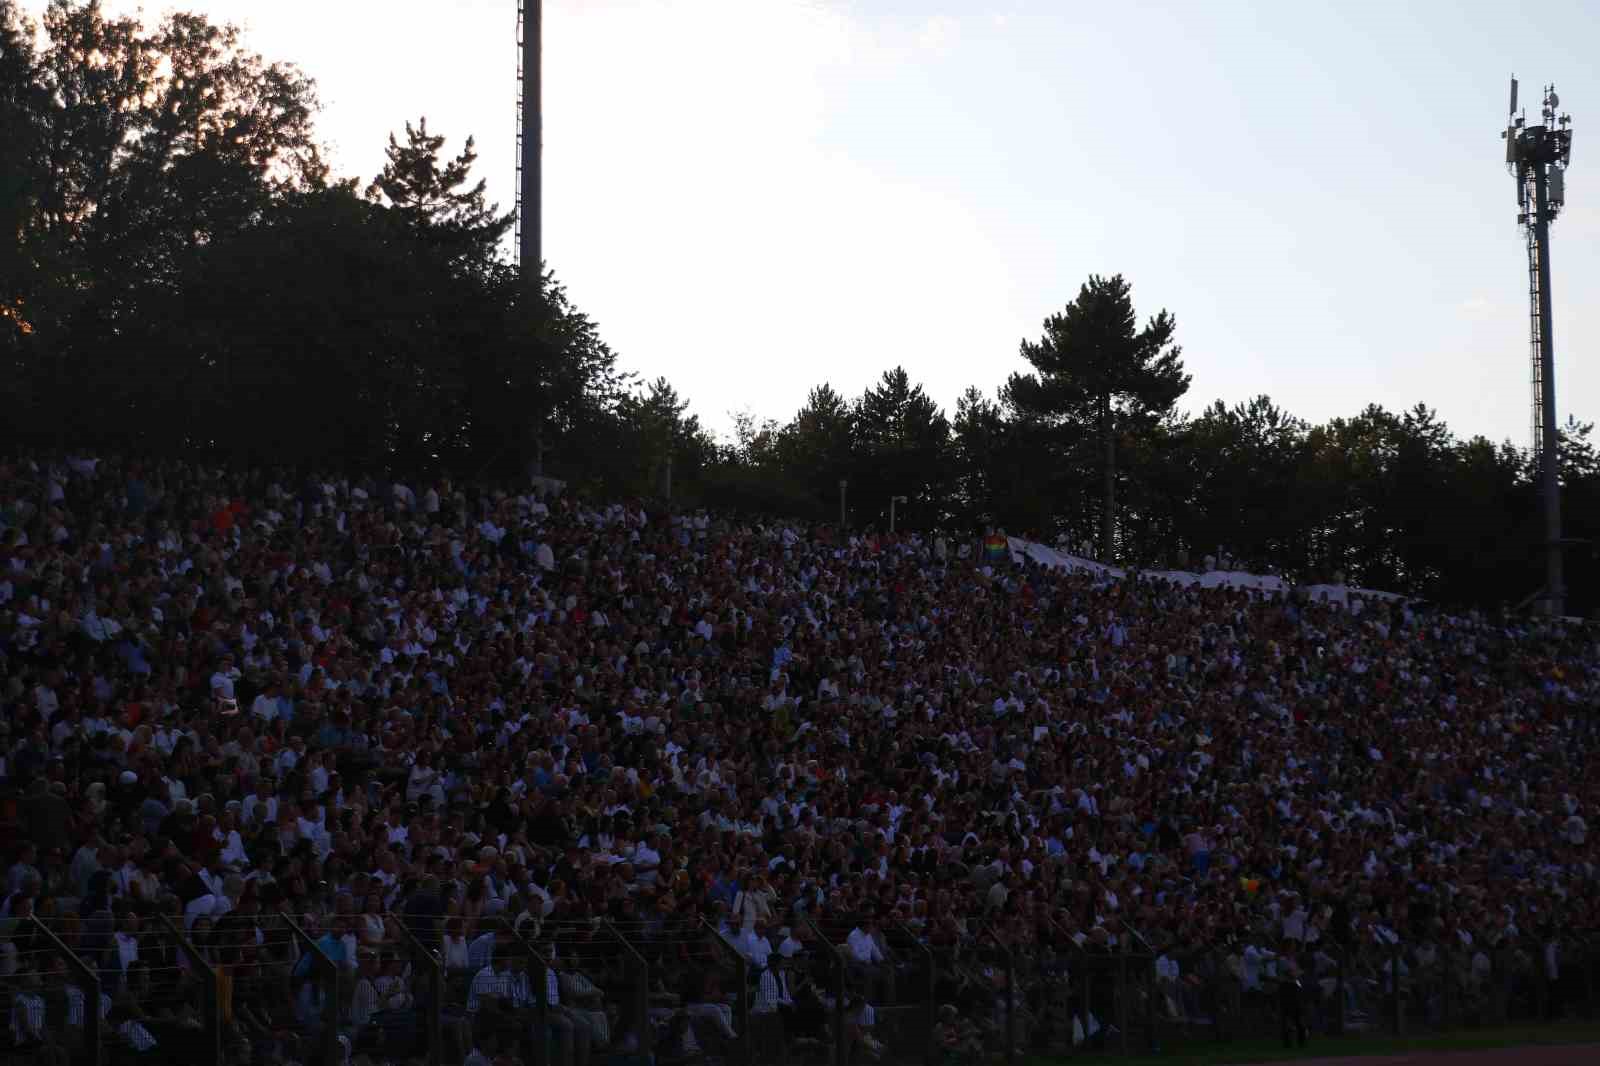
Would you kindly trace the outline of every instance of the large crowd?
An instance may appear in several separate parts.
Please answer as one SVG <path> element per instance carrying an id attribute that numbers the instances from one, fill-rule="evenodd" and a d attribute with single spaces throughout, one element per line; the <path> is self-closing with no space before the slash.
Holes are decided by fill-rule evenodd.
<path id="1" fill-rule="evenodd" d="M 579 499 L 520 486 L 424 482 L 110 457 L 30 454 L 0 460 L 0 774 L 11 794 L 0 915 L 0 967 L 14 1046 L 66 1046 L 84 1003 L 44 1010 L 42 989 L 71 983 L 39 929 L 57 929 L 102 972 L 101 1017 L 129 1054 L 153 1053 L 199 1023 L 181 988 L 202 965 L 249 978 L 281 963 L 284 995 L 229 995 L 229 1053 L 274 1062 L 308 1060 L 325 1014 L 291 919 L 350 975 L 338 1035 L 350 1060 L 383 1061 L 384 1030 L 426 994 L 410 940 L 436 948 L 448 971 L 450 1040 L 467 1063 L 515 1062 L 538 996 L 554 1055 L 579 1065 L 650 1045 L 668 1062 L 740 1036 L 725 972 L 701 962 L 705 927 L 747 960 L 753 1019 L 782 1018 L 791 1035 L 836 1040 L 829 1018 L 865 1056 L 882 1049 L 880 1014 L 922 950 L 957 954 L 982 934 L 1019 952 L 1137 946 L 1157 956 L 1165 1005 L 1191 1014 L 1192 956 L 1224 958 L 1247 989 L 1277 965 L 1371 944 L 1443 945 L 1470 981 L 1497 947 L 1600 929 L 1589 815 L 1600 798 L 1592 717 L 1600 703 L 1600 656 L 1585 629 L 1388 602 L 1346 605 L 1042 570 L 965 535 L 873 532 Z M 982 1038 L 964 1001 L 1010 995 L 975 948 L 976 982 L 943 981 L 937 1037 L 954 1056 Z M 845 1005 L 805 962 L 836 951 L 850 966 Z M 651 987 L 632 989 L 628 958 L 642 949 Z M 187 947 L 151 933 L 171 920 Z"/>

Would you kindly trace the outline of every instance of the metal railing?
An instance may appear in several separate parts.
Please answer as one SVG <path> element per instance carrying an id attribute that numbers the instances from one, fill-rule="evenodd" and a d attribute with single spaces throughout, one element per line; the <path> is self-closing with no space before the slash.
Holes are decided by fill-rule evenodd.
<path id="1" fill-rule="evenodd" d="M 672 928 L 604 922 L 522 929 L 500 918 L 484 923 L 496 940 L 480 973 L 447 978 L 445 958 L 402 919 L 385 915 L 386 938 L 374 959 L 399 969 L 398 987 L 422 992 L 387 1013 L 404 1016 L 388 1057 L 456 1066 L 471 1049 L 470 981 L 486 969 L 525 977 L 526 1003 L 511 1021 L 531 1063 L 565 1066 L 573 1008 L 547 1003 L 547 980 L 592 971 L 618 1021 L 598 1052 L 647 1055 L 664 1046 L 675 1020 L 696 1012 L 726 1011 L 738 1033 L 720 1044 L 723 1062 L 842 1066 L 867 1060 L 893 1064 L 1012 1063 L 1032 1056 L 1137 1055 L 1237 1040 L 1336 1036 L 1359 1032 L 1402 1035 L 1600 1017 L 1600 938 L 1577 933 L 1554 937 L 1510 936 L 1486 946 L 1445 934 L 1426 940 L 1296 945 L 1282 953 L 1233 945 L 1169 951 L 1128 925 L 1112 940 L 1081 937 L 1047 920 L 1031 927 L 973 919 L 959 937 L 933 938 L 899 922 L 884 930 L 888 970 L 854 964 L 842 920 L 799 913 L 793 920 L 811 941 L 796 958 L 770 957 L 798 987 L 817 969 L 820 1041 L 780 1040 L 777 1050 L 756 1044 L 755 968 L 732 939 L 701 918 Z M 81 1064 L 116 1063 L 126 1048 L 125 1026 L 144 1025 L 171 1059 L 209 1066 L 234 1061 L 233 1043 L 257 1017 L 271 1029 L 297 1031 L 307 1063 L 341 1064 L 378 1034 L 353 1025 L 350 991 L 368 977 L 331 928 L 321 932 L 284 913 L 188 926 L 165 916 L 113 935 L 102 922 L 25 918 L 11 934 L 19 962 L 11 987 L 43 1020 L 0 1052 L 0 1063 L 55 1043 Z M 691 999 L 695 970 L 733 973 L 736 983 L 701 1003 Z M 673 995 L 656 979 L 665 974 L 685 978 L 683 995 Z M 863 1005 L 880 1015 L 876 1036 L 864 1035 Z"/>

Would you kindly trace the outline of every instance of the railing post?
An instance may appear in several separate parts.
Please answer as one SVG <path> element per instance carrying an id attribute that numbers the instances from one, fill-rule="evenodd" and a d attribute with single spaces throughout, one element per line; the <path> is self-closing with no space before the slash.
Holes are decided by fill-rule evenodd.
<path id="1" fill-rule="evenodd" d="M 742 1061 L 747 1066 L 753 1066 L 754 1061 L 750 1013 L 750 996 L 748 963 L 743 954 L 734 948 L 703 916 L 700 923 L 705 933 L 722 953 L 732 958 L 737 978 L 737 1003 Z"/>
<path id="2" fill-rule="evenodd" d="M 645 958 L 608 919 L 602 926 L 615 938 L 629 957 L 638 979 L 634 982 L 632 1011 L 639 1042 L 639 1051 L 642 1056 L 650 1057 L 653 1047 L 653 1029 L 649 1017 L 649 965 Z"/>
<path id="3" fill-rule="evenodd" d="M 830 1050 L 830 1063 L 834 1066 L 845 1066 L 849 1061 L 849 1047 L 844 1018 L 845 1004 L 847 989 L 847 973 L 846 962 L 839 948 L 828 938 L 807 913 L 801 911 L 801 916 L 817 941 L 834 962 L 837 975 L 834 988 L 835 1002 L 832 1021 L 834 1038 Z"/>
<path id="4" fill-rule="evenodd" d="M 159 919 L 168 934 L 180 950 L 203 975 L 201 1008 L 207 1053 L 212 1063 L 218 1066 L 223 1062 L 222 1039 L 222 993 L 220 972 L 202 958 L 183 930 L 167 914 L 159 914 Z"/>
<path id="5" fill-rule="evenodd" d="M 1115 1004 L 1122 1054 L 1125 1058 L 1128 1053 L 1128 1032 L 1129 1028 L 1128 1009 L 1128 954 L 1131 946 L 1129 942 L 1123 940 L 1118 946 L 1116 992 Z"/>
<path id="6" fill-rule="evenodd" d="M 1511 953 L 1502 945 L 1495 949 L 1494 959 L 1495 970 L 1493 975 L 1495 987 L 1496 1005 L 1495 1017 L 1502 1025 L 1510 1021 L 1511 980 Z"/>
<path id="7" fill-rule="evenodd" d="M 1393 1031 L 1396 1036 L 1404 1035 L 1404 1004 L 1401 981 L 1402 946 L 1397 941 L 1390 945 L 1390 960 L 1392 1003 L 1392 1019 Z"/>
<path id="8" fill-rule="evenodd" d="M 1008 946 L 1002 942 L 991 925 L 985 924 L 983 930 L 995 947 L 1000 952 L 1006 978 L 1004 1009 L 1004 1029 L 1006 1044 L 1005 1052 L 1007 1064 L 1014 1063 L 1017 1043 L 1015 1027 L 1016 1015 L 1016 998 L 1015 989 L 1016 973 L 1013 953 Z"/>
<path id="9" fill-rule="evenodd" d="M 1549 979 L 1547 968 L 1547 960 L 1548 942 L 1536 941 L 1536 953 L 1534 961 L 1535 979 L 1535 1022 L 1544 1023 L 1549 1012 L 1550 996 Z"/>
<path id="10" fill-rule="evenodd" d="M 925 995 L 926 1019 L 924 1059 L 926 1066 L 935 1066 L 937 1059 L 937 1046 L 935 1031 L 937 1025 L 936 978 L 936 962 L 931 948 L 908 927 L 902 921 L 896 925 L 909 942 L 913 944 L 922 956 L 926 970 Z"/>
<path id="11" fill-rule="evenodd" d="M 533 986 L 535 1029 L 533 1044 L 533 1066 L 547 1066 L 550 1057 L 549 1052 L 551 1037 L 548 1014 L 549 1007 L 548 996 L 549 967 L 535 942 L 523 936 L 512 921 L 501 917 L 502 928 L 507 929 L 526 953 L 531 965 L 529 976 Z"/>
<path id="12" fill-rule="evenodd" d="M 321 970 L 325 983 L 323 992 L 321 1041 L 323 1062 L 329 1064 L 341 1064 L 344 1057 L 340 1054 L 338 967 L 321 947 L 293 918 L 288 912 L 280 912 L 283 920 L 295 937 L 312 959 L 313 969 Z"/>
<path id="13" fill-rule="evenodd" d="M 1125 918 L 1119 918 L 1119 923 L 1148 954 L 1148 966 L 1141 965 L 1145 1026 L 1146 1049 L 1154 1046 L 1155 1036 L 1153 1017 L 1155 993 L 1153 970 L 1156 954 L 1154 947 L 1138 928 Z M 1128 959 L 1132 954 L 1133 943 L 1129 942 L 1125 946 L 1119 966 L 1118 987 L 1118 1000 L 1119 1027 L 1122 1034 L 1122 1050 L 1125 1057 L 1128 1053 L 1129 1013 L 1124 1005 L 1128 992 Z"/>
<path id="14" fill-rule="evenodd" d="M 428 1059 L 430 1066 L 443 1066 L 443 1029 L 442 1020 L 445 985 L 444 964 L 441 955 L 424 944 L 407 925 L 402 916 L 390 915 L 393 925 L 399 929 L 406 940 L 413 958 L 419 966 L 425 967 L 427 974 L 427 986 L 429 1002 L 425 1020 L 428 1046 Z M 471 1049 L 463 1049 L 463 1055 Z"/>
<path id="15" fill-rule="evenodd" d="M 1596 949 L 1595 941 L 1591 938 L 1584 938 L 1583 968 L 1585 983 L 1585 1018 L 1590 1020 L 1594 1018 L 1596 1012 L 1595 989 L 1595 969 L 1600 956 Z"/>
<path id="16" fill-rule="evenodd" d="M 1333 1036 L 1342 1037 L 1346 1031 L 1345 1018 L 1346 1011 L 1345 990 L 1345 978 L 1348 950 L 1346 946 L 1340 945 L 1336 953 L 1335 990 L 1335 1008 L 1333 1016 Z"/>
<path id="17" fill-rule="evenodd" d="M 102 1055 L 101 1041 L 100 982 L 98 974 L 93 967 L 83 961 L 36 915 L 29 918 L 43 937 L 77 975 L 81 982 L 84 1001 L 84 1023 L 85 1061 L 91 1066 L 100 1066 Z"/>
<path id="18" fill-rule="evenodd" d="M 1005 1021 L 1006 1043 L 1006 1060 L 1008 1064 L 1015 1062 L 1017 1040 L 1016 1035 L 1016 990 L 1017 976 L 1014 956 L 1009 949 L 1004 949 L 1004 957 L 1006 980 Z"/>
<path id="19" fill-rule="evenodd" d="M 1093 1033 L 1092 965 L 1090 961 L 1091 957 L 1086 949 L 1079 945 L 1078 952 L 1080 959 L 1082 1005 L 1083 1009 L 1082 1025 L 1084 1034 L 1083 1051 L 1088 1053 Z"/>
<path id="20" fill-rule="evenodd" d="M 1438 956 L 1440 977 L 1442 982 L 1441 995 L 1441 1028 L 1446 1032 L 1454 1028 L 1455 1001 L 1454 988 L 1454 967 L 1452 963 L 1452 954 L 1447 943 L 1441 946 Z"/>
<path id="21" fill-rule="evenodd" d="M 1072 974 L 1085 972 L 1087 967 L 1078 967 L 1078 957 L 1083 952 L 1068 931 L 1053 918 L 1047 916 L 1046 921 L 1057 936 L 1061 937 L 1062 950 L 1056 961 L 1065 968 L 1065 975 L 1061 983 L 1061 1004 L 1066 1016 L 1066 1031 L 1065 1054 L 1076 1054 L 1080 1049 L 1073 1043 L 1073 1023 L 1075 1019 L 1072 1004 Z M 1088 998 L 1085 992 L 1084 1003 L 1085 1017 L 1083 1021 L 1085 1037 L 1085 1052 L 1088 1039 Z"/>

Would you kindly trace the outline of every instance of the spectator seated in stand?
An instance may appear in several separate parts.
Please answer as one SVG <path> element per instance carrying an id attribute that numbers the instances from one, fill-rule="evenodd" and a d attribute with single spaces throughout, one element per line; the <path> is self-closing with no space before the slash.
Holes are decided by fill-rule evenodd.
<path id="1" fill-rule="evenodd" d="M 940 1043 L 961 1049 L 1009 997 L 1040 1032 L 1099 1031 L 1099 985 L 1051 959 L 1109 956 L 1136 935 L 1167 960 L 1161 988 L 1168 1015 L 1219 1017 L 1229 979 L 1243 1009 L 1272 1009 L 1277 959 L 1300 958 L 1308 1017 L 1333 1001 L 1328 952 L 1347 953 L 1346 992 L 1356 1009 L 1443 976 L 1459 1004 L 1487 994 L 1491 960 L 1510 950 L 1561 979 L 1564 944 L 1599 927 L 1590 712 L 1600 698 L 1595 638 L 1565 622 L 1450 612 L 1400 601 L 1340 604 L 1047 569 L 1010 559 L 1004 536 L 857 535 L 824 526 L 541 495 L 529 486 L 234 467 L 191 461 L 33 453 L 0 459 L 0 766 L 17 805 L 0 918 L 39 917 L 110 975 L 117 993 L 148 979 L 148 1017 L 117 1007 L 113 1027 L 132 1048 L 163 1047 L 207 968 L 232 972 L 229 1039 L 279 1052 L 322 1024 L 303 951 L 279 915 L 298 915 L 362 993 L 339 1005 L 340 1027 L 370 1056 L 404 1054 L 377 1037 L 419 1010 L 410 936 L 445 953 L 455 1014 L 470 1015 L 470 987 L 517 942 L 559 947 L 548 1014 L 576 1055 L 638 1037 L 648 1017 L 679 1055 L 698 1039 L 684 1012 L 721 1039 L 736 1039 L 733 981 L 685 983 L 685 973 L 790 958 L 797 1026 L 814 988 L 831 997 L 830 952 L 846 946 L 850 1037 L 870 1053 L 907 987 L 911 940 L 954 961 L 934 974 L 940 1002 L 960 1008 Z M 623 958 L 560 955 L 578 927 L 587 953 L 608 927 L 648 959 L 653 987 L 636 996 Z M 975 951 L 986 928 L 1046 975 L 999 984 Z M 198 957 L 186 960 L 156 933 L 161 915 L 187 929 Z M 13 1039 L 35 1041 L 24 984 L 13 989 Z M 1089 989 L 1063 1016 L 1045 985 Z M 0 957 L 33 949 L 14 922 Z M 528 1010 L 532 988 L 501 996 Z"/>

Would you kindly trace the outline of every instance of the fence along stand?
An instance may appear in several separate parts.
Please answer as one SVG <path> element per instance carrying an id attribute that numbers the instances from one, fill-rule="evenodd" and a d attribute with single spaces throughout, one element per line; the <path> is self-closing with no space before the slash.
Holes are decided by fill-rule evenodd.
<path id="1" fill-rule="evenodd" d="M 403 916 L 389 914 L 390 924 L 399 929 L 406 941 L 415 962 L 426 970 L 429 1004 L 425 1014 L 428 1044 L 428 1059 L 430 1066 L 442 1066 L 443 1060 L 442 1016 L 445 985 L 443 959 L 419 940 L 406 923 Z M 470 1051 L 470 1047 L 462 1050 L 463 1056 Z"/>
<path id="2" fill-rule="evenodd" d="M 1438 992 L 1438 1015 L 1440 1015 L 1440 1029 L 1448 1033 L 1456 1027 L 1456 991 L 1454 987 L 1456 975 L 1455 953 L 1450 951 L 1450 944 L 1445 943 L 1438 953 L 1438 978 L 1440 985 Z"/>
<path id="3" fill-rule="evenodd" d="M 848 1036 L 844 1021 L 845 1002 L 847 990 L 847 972 L 845 959 L 839 947 L 828 938 L 806 912 L 801 912 L 801 916 L 818 942 L 834 962 L 837 975 L 834 988 L 835 998 L 832 1021 L 834 1038 L 830 1048 L 830 1066 L 847 1066 L 849 1058 Z"/>
<path id="4" fill-rule="evenodd" d="M 1055 933 L 1063 938 L 1061 952 L 1053 961 L 1065 969 L 1061 979 L 1060 1000 L 1064 1018 L 1065 1039 L 1064 1054 L 1069 1055 L 1088 1051 L 1088 1015 L 1089 1001 L 1086 992 L 1083 1000 L 1084 1016 L 1083 1023 L 1085 1035 L 1084 1045 L 1081 1049 L 1073 1042 L 1075 1014 L 1074 1016 L 1072 997 L 1072 973 L 1085 973 L 1087 969 L 1086 955 L 1067 930 L 1052 917 L 1047 917 L 1048 924 Z M 1048 999 L 1054 1000 L 1054 992 Z"/>
<path id="5" fill-rule="evenodd" d="M 601 925 L 621 946 L 630 958 L 637 975 L 634 987 L 632 1010 L 634 1016 L 640 1055 L 648 1058 L 652 1055 L 654 1040 L 653 1028 L 649 1015 L 649 966 L 647 960 L 622 934 L 611 921 L 607 920 Z"/>
<path id="6" fill-rule="evenodd" d="M 85 1061 L 91 1066 L 100 1066 L 102 1058 L 100 1001 L 101 995 L 99 976 L 94 968 L 81 960 L 37 916 L 30 916 L 30 920 L 50 945 L 76 974 L 81 982 L 84 999 L 84 1025 Z"/>
<path id="7" fill-rule="evenodd" d="M 1499 1023 L 1505 1024 L 1510 1022 L 1511 979 L 1512 957 L 1510 952 L 1503 944 L 1495 949 L 1494 964 L 1495 968 L 1494 973 L 1496 1003 L 1495 1017 Z"/>
<path id="8" fill-rule="evenodd" d="M 717 947 L 719 952 L 733 959 L 737 982 L 737 1007 L 740 1035 L 741 1062 L 749 1066 L 754 1063 L 752 1036 L 750 1020 L 750 991 L 748 963 L 743 954 L 733 947 L 703 916 L 700 921 L 704 932 Z"/>
<path id="9" fill-rule="evenodd" d="M 532 991 L 534 1000 L 535 1032 L 533 1043 L 533 1066 L 547 1066 L 550 1058 L 549 1049 L 552 1037 L 548 1016 L 549 1005 L 548 998 L 549 967 L 537 944 L 523 936 L 511 920 L 501 917 L 500 923 L 526 953 L 530 963 L 529 978 L 533 985 Z"/>
<path id="10" fill-rule="evenodd" d="M 220 1066 L 223 1062 L 222 1037 L 222 996 L 220 971 L 204 960 L 188 939 L 186 933 L 165 914 L 159 914 L 159 919 L 168 935 L 192 965 L 203 973 L 201 1001 L 207 1055 L 214 1066 Z"/>
<path id="11" fill-rule="evenodd" d="M 1585 1018 L 1591 1020 L 1595 1017 L 1596 1010 L 1595 989 L 1595 968 L 1600 962 L 1600 953 L 1596 952 L 1594 940 L 1585 939 L 1583 943 L 1584 948 L 1583 959 L 1583 968 L 1585 983 Z"/>
<path id="12" fill-rule="evenodd" d="M 323 1063 L 327 1066 L 339 1066 L 343 1061 L 340 1044 L 339 1019 L 338 967 L 326 953 L 292 917 L 285 911 L 280 915 L 311 960 L 313 969 L 321 972 L 323 978 L 322 1027 L 321 1039 Z"/>
<path id="13" fill-rule="evenodd" d="M 1008 945 L 1002 942 L 991 925 L 985 924 L 982 928 L 982 935 L 986 935 L 1000 953 L 1006 978 L 1004 1008 L 1004 1036 L 1006 1044 L 1005 1055 L 1007 1064 L 1014 1063 L 1017 1043 L 1015 1030 L 1016 1012 L 1016 1002 L 1015 985 L 1016 975 L 1014 957 Z"/>
<path id="14" fill-rule="evenodd" d="M 1125 938 L 1119 938 L 1115 994 L 1115 1006 L 1122 1057 L 1126 1057 L 1129 1052 L 1129 1015 L 1128 960 L 1131 943 Z"/>
<path id="15" fill-rule="evenodd" d="M 1392 1022 L 1394 1035 L 1401 1036 L 1404 1032 L 1404 1004 L 1401 980 L 1402 946 L 1397 942 L 1391 945 L 1390 956 L 1390 974 Z"/>
<path id="16" fill-rule="evenodd" d="M 938 1006 L 936 1000 L 936 962 L 931 948 L 900 921 L 897 926 L 902 935 L 913 945 L 922 957 L 926 968 L 925 1008 L 927 1020 L 924 1055 L 925 1066 L 936 1066 L 938 1050 L 935 1032 L 938 1021 Z"/>
<path id="17" fill-rule="evenodd" d="M 1084 1037 L 1081 1049 L 1086 1053 L 1090 1052 L 1093 1035 L 1093 1004 L 1092 995 L 1093 967 L 1088 950 L 1078 946 L 1081 975 L 1081 990 L 1083 1011 L 1082 1022 Z"/>
<path id="18" fill-rule="evenodd" d="M 1536 940 L 1536 950 L 1533 967 L 1535 975 L 1534 983 L 1535 991 L 1535 1022 L 1544 1022 L 1549 1011 L 1550 995 L 1547 966 L 1546 943 Z"/>
<path id="19" fill-rule="evenodd" d="M 1345 974 L 1348 949 L 1342 945 L 1337 951 L 1336 957 L 1335 1008 L 1333 1015 L 1333 1036 L 1343 1037 L 1346 1031 L 1345 1018 L 1346 1011 L 1345 994 Z"/>

